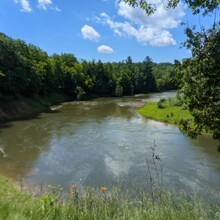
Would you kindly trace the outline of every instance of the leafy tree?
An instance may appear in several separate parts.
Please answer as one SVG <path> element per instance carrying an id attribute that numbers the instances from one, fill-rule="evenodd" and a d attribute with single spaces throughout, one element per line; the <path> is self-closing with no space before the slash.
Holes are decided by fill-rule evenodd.
<path id="1" fill-rule="evenodd" d="M 123 88 L 120 84 L 119 81 L 116 86 L 115 93 L 116 96 L 121 97 L 123 94 Z"/>
<path id="2" fill-rule="evenodd" d="M 125 3 L 133 7 L 139 7 L 146 11 L 146 12 L 148 15 L 154 13 L 157 9 L 157 7 L 159 3 L 163 3 L 165 7 L 165 8 L 169 9 L 170 8 L 175 8 L 180 2 L 180 0 L 167 0 L 165 4 L 163 0 L 154 1 L 142 0 L 123 0 Z M 200 11 L 203 11 L 204 16 L 205 15 L 210 12 L 212 12 L 218 7 L 220 3 L 219 0 L 182 0 L 182 2 L 186 4 L 192 10 L 194 14 L 200 13 Z"/>
<path id="3" fill-rule="evenodd" d="M 157 89 L 156 83 L 155 79 L 153 75 L 153 62 L 152 60 L 148 55 L 144 60 L 142 64 L 142 70 L 145 76 L 144 78 L 145 84 L 145 92 L 155 92 Z"/>
<path id="4" fill-rule="evenodd" d="M 159 78 L 159 79 L 156 80 L 158 91 L 165 91 L 166 89 L 166 84 L 164 80 Z"/>
<path id="5" fill-rule="evenodd" d="M 176 72 L 173 64 L 169 63 L 159 63 L 153 66 L 153 74 L 156 80 L 157 87 L 158 91 L 175 90 L 178 88 L 179 82 L 177 81 Z"/>
<path id="6" fill-rule="evenodd" d="M 193 29 L 187 27 L 185 31 L 188 38 L 184 45 L 192 51 L 192 58 L 184 60 L 182 63 L 177 65 L 181 84 L 181 92 L 183 92 L 187 101 L 189 109 L 194 117 L 193 126 L 189 121 L 183 120 L 182 125 L 183 130 L 192 136 L 196 136 L 204 129 L 213 131 L 213 138 L 220 140 L 220 61 L 220 23 L 215 22 L 211 28 L 207 30 L 202 29 L 201 31 L 197 32 Z M 220 2 L 219 0 L 184 0 L 183 2 L 187 4 L 194 14 L 202 12 L 204 16 L 212 12 L 216 13 L 215 10 L 219 8 Z M 155 13 L 158 2 L 154 3 L 144 0 L 124 0 L 124 2 L 134 7 L 138 6 L 146 11 L 148 15 Z M 175 8 L 180 1 L 181 0 L 168 0 L 167 3 L 166 8 Z"/>
<path id="7" fill-rule="evenodd" d="M 178 71 L 181 78 L 182 87 L 181 91 L 185 94 L 189 109 L 194 117 L 194 124 L 197 126 L 192 126 L 189 121 L 183 121 L 182 123 L 183 129 L 193 136 L 199 133 L 204 129 L 213 131 L 213 138 L 220 140 L 220 61 L 220 26 L 216 27 L 207 31 L 199 32 L 194 32 L 190 29 L 186 29 L 186 33 L 189 39 L 185 42 L 186 48 L 191 48 L 192 52 L 192 58 L 183 60 L 182 65 L 178 65 Z"/>
<path id="8" fill-rule="evenodd" d="M 94 93 L 100 96 L 100 95 L 104 95 L 105 96 L 109 94 L 109 77 L 108 73 L 104 67 L 103 63 L 100 60 L 96 63 L 94 73 L 96 85 L 94 91 Z"/>
<path id="9" fill-rule="evenodd" d="M 21 96 L 30 97 L 38 95 L 44 98 L 56 93 L 61 94 L 72 99 L 83 99 L 96 96 L 115 96 L 130 95 L 137 93 L 157 91 L 154 74 L 160 78 L 164 78 L 164 74 L 160 68 L 160 64 L 155 64 L 148 56 L 142 63 L 134 63 L 129 55 L 124 62 L 103 63 L 100 61 L 96 62 L 95 60 L 88 62 L 84 60 L 78 62 L 74 55 L 64 53 L 60 55 L 56 54 L 49 56 L 46 52 L 31 44 L 27 44 L 21 40 L 15 40 L 10 38 L 5 35 L 0 33 L 0 98 L 11 96 Z M 154 65 L 158 66 L 154 72 Z M 164 71 L 167 72 L 167 67 L 164 67 Z"/>
<path id="10" fill-rule="evenodd" d="M 131 56 L 128 56 L 126 60 L 126 64 L 132 65 L 131 64 L 133 63 L 132 58 Z"/>
<path id="11" fill-rule="evenodd" d="M 77 86 L 75 91 L 76 93 L 76 99 L 79 100 L 83 100 L 84 99 L 86 94 L 84 90 L 79 86 Z"/>
<path id="12" fill-rule="evenodd" d="M 146 91 L 146 87 L 145 80 L 144 81 L 145 76 L 143 72 L 139 71 L 136 75 L 135 73 L 135 93 L 141 93 Z"/>
<path id="13" fill-rule="evenodd" d="M 133 93 L 134 89 L 132 84 L 131 79 L 127 73 L 126 74 L 125 70 L 122 69 L 120 73 L 120 78 L 119 82 L 123 89 L 123 95 L 133 95 Z"/>
<path id="14" fill-rule="evenodd" d="M 27 79 L 28 77 L 27 75 L 29 71 L 28 64 L 27 54 L 28 52 L 26 44 L 23 41 L 19 40 L 14 40 L 5 36 L 6 35 L 0 35 L 0 69 L 4 76 L 0 78 L 0 91 L 6 94 L 11 95 L 18 95 L 21 93 L 25 94 L 26 92 L 27 87 L 28 83 Z"/>
<path id="15" fill-rule="evenodd" d="M 64 72 L 62 66 L 62 62 L 60 56 L 57 54 L 53 54 L 50 59 L 51 59 L 51 63 L 52 69 L 54 76 L 54 81 L 55 91 L 59 93 L 63 92 L 64 91 L 65 81 L 65 77 Z"/>

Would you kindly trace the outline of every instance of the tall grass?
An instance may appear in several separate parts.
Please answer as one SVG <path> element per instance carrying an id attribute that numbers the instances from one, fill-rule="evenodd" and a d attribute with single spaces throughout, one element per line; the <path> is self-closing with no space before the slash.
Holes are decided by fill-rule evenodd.
<path id="1" fill-rule="evenodd" d="M 27 191 L 23 192 L 24 188 L 21 181 L 20 186 L 16 187 L 7 179 L 0 176 L 0 220 L 49 220 L 86 219 L 90 220 L 97 219 L 103 220 L 108 219 L 132 219 L 137 220 L 141 219 L 145 220 L 149 219 L 154 220 L 220 220 L 220 208 L 212 204 L 206 204 L 197 197 L 189 197 L 183 193 L 178 194 L 164 191 L 163 186 L 163 179 L 162 164 L 159 155 L 155 153 L 156 144 L 154 143 L 151 154 L 147 159 L 148 174 L 150 182 L 150 187 L 147 191 L 134 188 L 134 192 L 129 192 L 125 189 L 121 189 L 117 187 L 111 188 L 103 186 L 99 189 L 89 188 L 79 191 L 76 185 L 72 185 L 67 193 L 63 193 L 63 189 L 59 186 L 53 186 L 49 185 L 47 190 L 40 190 L 40 194 L 35 192 Z"/>
<path id="2" fill-rule="evenodd" d="M 196 199 L 188 201 L 186 197 L 182 195 L 180 196 L 165 192 L 161 194 L 161 198 L 156 202 L 151 199 L 150 194 L 143 191 L 141 197 L 137 198 L 122 194 L 119 189 L 115 188 L 111 189 L 88 189 L 83 192 L 79 193 L 76 187 L 70 190 L 70 194 L 65 199 L 61 199 L 59 192 L 58 193 L 44 194 L 36 199 L 31 195 L 20 191 L 13 186 L 9 181 L 0 176 L 0 220 L 47 220 L 86 219 L 90 220 L 95 219 L 143 219 L 160 220 L 158 219 L 169 220 L 208 220 L 206 219 L 214 220 L 220 219 L 220 215 L 217 208 L 205 205 Z"/>

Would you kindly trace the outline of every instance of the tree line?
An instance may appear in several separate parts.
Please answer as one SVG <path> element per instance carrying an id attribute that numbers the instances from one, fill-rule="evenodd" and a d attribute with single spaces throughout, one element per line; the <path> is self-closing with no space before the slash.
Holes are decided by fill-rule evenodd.
<path id="1" fill-rule="evenodd" d="M 174 65 L 170 63 L 154 63 L 151 58 L 147 56 L 142 62 L 134 63 L 129 55 L 126 60 L 119 62 L 109 62 L 103 63 L 99 60 L 85 61 L 87 60 L 77 60 L 74 54 L 64 53 L 59 55 L 55 54 L 50 56 L 44 51 L 38 47 L 32 44 L 28 44 L 24 41 L 19 39 L 13 39 L 0 32 L 0 99 L 10 96 L 21 96 L 30 97 L 35 95 L 44 96 L 54 93 L 61 93 L 73 99 L 86 99 L 90 97 L 105 96 L 118 96 L 131 95 L 139 93 L 144 93 L 169 90 L 174 89 L 178 87 Z"/>

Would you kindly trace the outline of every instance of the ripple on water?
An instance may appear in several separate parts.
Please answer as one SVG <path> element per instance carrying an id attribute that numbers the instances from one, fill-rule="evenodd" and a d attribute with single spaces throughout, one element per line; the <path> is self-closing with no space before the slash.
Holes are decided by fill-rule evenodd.
<path id="1" fill-rule="evenodd" d="M 15 122 L 9 128 L 1 129 L 0 136 L 0 167 L 1 173 L 11 173 L 15 178 L 19 175 L 28 178 L 29 182 L 39 183 L 60 184 L 67 185 L 72 182 L 82 185 L 99 186 L 103 184 L 116 184 L 121 180 L 132 183 L 133 182 L 138 186 L 144 186 L 149 178 L 147 170 L 146 158 L 152 156 L 151 148 L 156 144 L 156 150 L 160 155 L 164 164 L 164 183 L 173 188 L 182 189 L 184 188 L 193 190 L 197 188 L 205 187 L 220 190 L 220 168 L 219 158 L 213 140 L 208 136 L 203 137 L 193 141 L 180 133 L 176 127 L 144 118 L 135 112 L 135 108 L 150 100 L 145 97 L 137 97 L 113 98 L 104 98 L 91 101 L 66 103 L 55 113 L 43 114 L 38 118 L 32 120 Z M 158 99 L 167 94 L 150 94 L 152 100 Z M 1 158 L 4 153 L 7 153 L 10 157 L 6 159 Z"/>

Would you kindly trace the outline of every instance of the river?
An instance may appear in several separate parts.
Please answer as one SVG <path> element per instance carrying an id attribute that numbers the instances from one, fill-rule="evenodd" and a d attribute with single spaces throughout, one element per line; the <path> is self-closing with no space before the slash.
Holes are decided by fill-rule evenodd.
<path id="1" fill-rule="evenodd" d="M 28 185 L 49 184 L 68 187 L 73 183 L 81 187 L 90 186 L 95 187 L 116 185 L 128 188 L 134 187 L 138 188 L 145 187 L 149 182 L 150 175 L 154 175 L 153 171 L 149 174 L 149 168 L 154 169 L 152 161 L 152 147 L 155 147 L 155 153 L 159 155 L 160 159 L 155 161 L 159 172 L 163 177 L 162 183 L 166 187 L 176 190 L 198 191 L 209 190 L 213 192 L 220 192 L 220 155 L 216 149 L 217 142 L 212 139 L 210 135 L 204 135 L 194 140 L 182 134 L 177 127 L 146 119 L 134 111 L 148 101 L 157 101 L 162 97 L 174 97 L 175 91 L 130 97 L 116 98 L 101 98 L 90 101 L 73 102 L 53 107 L 54 112 L 41 114 L 38 118 L 8 123 L 0 130 L 0 174 L 16 180 L 18 176 L 24 178 L 24 183 Z"/>

